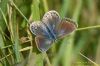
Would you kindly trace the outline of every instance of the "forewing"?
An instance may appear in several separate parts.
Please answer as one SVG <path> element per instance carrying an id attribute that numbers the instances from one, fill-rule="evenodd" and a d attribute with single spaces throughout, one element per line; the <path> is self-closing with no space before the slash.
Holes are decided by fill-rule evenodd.
<path id="1" fill-rule="evenodd" d="M 53 41 L 49 39 L 42 36 L 36 36 L 35 39 L 37 47 L 41 52 L 46 52 L 51 46 L 53 42 Z"/>
<path id="2" fill-rule="evenodd" d="M 52 10 L 48 12 L 43 16 L 42 22 L 49 28 L 49 29 L 55 33 L 56 32 L 56 28 L 59 24 L 61 21 L 61 20 L 59 15 L 56 11 Z"/>
<path id="3" fill-rule="evenodd" d="M 77 24 L 71 20 L 69 19 L 62 19 L 61 23 L 59 25 L 57 30 L 58 32 L 58 38 L 65 37 L 63 36 L 67 35 L 72 32 L 77 28 Z"/>
<path id="4" fill-rule="evenodd" d="M 40 22 L 36 21 L 38 22 L 32 22 L 30 25 L 30 29 L 33 34 L 37 36 L 43 36 L 49 38 L 50 37 L 48 32 L 44 24 Z"/>

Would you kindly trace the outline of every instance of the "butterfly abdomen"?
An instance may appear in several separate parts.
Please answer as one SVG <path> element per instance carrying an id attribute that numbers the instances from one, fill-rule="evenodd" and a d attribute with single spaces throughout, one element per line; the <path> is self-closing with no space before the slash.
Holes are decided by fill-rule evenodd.
<path id="1" fill-rule="evenodd" d="M 48 34 L 49 34 L 49 38 L 52 40 L 56 40 L 56 35 L 53 29 L 49 28 L 44 22 L 45 27 L 46 26 Z"/>

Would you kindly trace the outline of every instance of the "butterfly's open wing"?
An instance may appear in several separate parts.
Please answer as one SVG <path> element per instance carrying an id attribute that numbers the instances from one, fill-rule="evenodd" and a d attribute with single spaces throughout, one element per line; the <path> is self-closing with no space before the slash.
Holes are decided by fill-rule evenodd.
<path id="1" fill-rule="evenodd" d="M 77 24 L 71 20 L 69 19 L 62 19 L 61 23 L 59 25 L 57 31 L 58 29 L 58 38 L 65 37 L 63 36 L 67 35 L 72 32 L 77 28 Z"/>
<path id="2" fill-rule="evenodd" d="M 36 36 L 35 38 L 36 44 L 38 48 L 41 52 L 45 52 L 50 48 L 52 43 L 53 43 L 53 41 L 49 39 L 42 36 Z"/>
<path id="3" fill-rule="evenodd" d="M 48 12 L 43 16 L 42 22 L 54 33 L 56 33 L 56 28 L 59 24 L 61 21 L 61 20 L 59 15 L 56 11 L 52 10 Z"/>
<path id="4" fill-rule="evenodd" d="M 53 41 L 54 40 L 50 39 L 50 36 L 47 29 L 43 23 L 39 22 L 32 22 L 34 23 L 30 24 L 30 29 L 33 34 L 36 35 L 35 40 L 36 44 L 38 48 L 41 52 L 47 51 L 51 45 Z"/>
<path id="5" fill-rule="evenodd" d="M 50 36 L 47 30 L 47 29 L 43 23 L 36 21 L 38 22 L 32 22 L 30 25 L 30 29 L 33 34 L 37 36 L 43 36 L 49 38 Z"/>

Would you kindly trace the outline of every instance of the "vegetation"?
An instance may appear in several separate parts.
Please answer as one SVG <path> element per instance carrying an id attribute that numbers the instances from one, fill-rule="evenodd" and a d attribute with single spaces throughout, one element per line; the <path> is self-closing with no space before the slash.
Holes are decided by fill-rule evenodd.
<path id="1" fill-rule="evenodd" d="M 99 35 L 100 31 L 100 8 L 100 0 L 0 0 L 0 66 L 99 66 L 100 64 L 100 33 Z M 77 22 L 78 26 L 77 30 L 73 33 L 60 40 L 58 40 L 56 44 L 55 42 L 50 49 L 45 53 L 42 53 L 37 49 L 36 44 L 34 40 L 35 36 L 31 33 L 29 29 L 29 25 L 31 21 L 37 21 L 41 20 L 45 12 L 49 11 L 50 10 L 55 10 L 60 13 L 61 18 L 70 18 L 76 22 Z"/>

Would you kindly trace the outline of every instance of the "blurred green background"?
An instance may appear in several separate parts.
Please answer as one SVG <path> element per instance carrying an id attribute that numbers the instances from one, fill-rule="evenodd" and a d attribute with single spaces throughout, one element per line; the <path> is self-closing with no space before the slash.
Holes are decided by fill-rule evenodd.
<path id="1" fill-rule="evenodd" d="M 0 0 L 0 66 L 99 66 L 100 64 L 100 22 L 100 0 Z M 60 14 L 61 18 L 70 18 L 76 22 L 77 22 L 78 26 L 77 30 L 73 33 L 60 40 L 57 41 L 57 43 L 54 43 L 51 48 L 47 51 L 47 55 L 44 53 L 39 52 L 39 51 L 36 46 L 36 44 L 34 40 L 35 36 L 30 32 L 28 23 L 31 21 L 41 20 L 44 14 L 45 13 L 49 11 L 50 10 L 55 10 Z M 86 28 L 86 27 L 90 27 L 91 28 Z M 79 29 L 82 28 L 84 29 Z"/>

